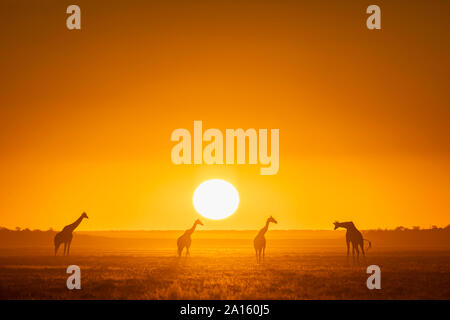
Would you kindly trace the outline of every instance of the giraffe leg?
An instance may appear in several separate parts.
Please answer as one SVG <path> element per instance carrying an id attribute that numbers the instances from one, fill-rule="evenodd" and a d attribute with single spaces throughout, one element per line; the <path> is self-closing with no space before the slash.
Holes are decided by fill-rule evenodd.
<path id="1" fill-rule="evenodd" d="M 351 243 L 352 245 L 352 259 L 354 265 L 355 262 L 355 246 L 353 242 Z"/>
<path id="2" fill-rule="evenodd" d="M 257 265 L 259 263 L 258 260 L 258 252 L 256 248 L 255 249 L 255 253 Z"/>
<path id="3" fill-rule="evenodd" d="M 57 254 L 57 252 L 60 245 L 60 243 L 55 243 L 55 257 Z"/>
<path id="4" fill-rule="evenodd" d="M 66 256 L 67 243 L 65 241 L 64 243 L 64 254 L 62 255 Z"/>
<path id="5" fill-rule="evenodd" d="M 264 246 L 262 250 L 263 256 L 263 261 L 265 258 L 265 248 Z"/>
<path id="6" fill-rule="evenodd" d="M 361 245 L 361 250 L 363 257 L 364 263 L 366 263 L 366 259 L 364 247 L 364 241 Z"/>
<path id="7" fill-rule="evenodd" d="M 355 247 L 355 248 L 357 255 L 357 256 L 356 260 L 359 265 L 359 249 L 357 244 Z"/>
<path id="8" fill-rule="evenodd" d="M 189 256 L 190 256 L 189 247 L 186 247 L 186 257 Z"/>
<path id="9" fill-rule="evenodd" d="M 349 256 L 350 247 L 350 243 L 348 240 L 347 243 L 347 262 L 348 264 Z"/>
<path id="10" fill-rule="evenodd" d="M 67 254 L 69 257 L 70 253 L 70 249 L 71 241 L 68 242 L 67 250 Z"/>

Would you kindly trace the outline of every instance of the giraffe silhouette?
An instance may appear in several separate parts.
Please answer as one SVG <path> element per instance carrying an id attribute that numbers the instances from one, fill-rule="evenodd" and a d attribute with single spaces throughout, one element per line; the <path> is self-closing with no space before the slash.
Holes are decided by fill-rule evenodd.
<path id="1" fill-rule="evenodd" d="M 192 227 L 184 232 L 184 234 L 177 239 L 178 252 L 178 256 L 181 257 L 183 249 L 186 247 L 186 256 L 190 255 L 189 254 L 189 250 L 191 243 L 191 234 L 195 231 L 197 224 L 203 225 L 203 224 L 198 218 L 194 223 Z"/>
<path id="2" fill-rule="evenodd" d="M 335 230 L 340 227 L 347 229 L 346 235 L 347 253 L 347 260 L 349 256 L 350 242 L 352 245 L 352 253 L 353 261 L 355 258 L 355 250 L 357 254 L 357 259 L 359 263 L 359 250 L 358 246 L 360 247 L 365 260 L 365 253 L 363 240 L 369 242 L 369 245 L 367 249 L 371 248 L 371 242 L 363 237 L 361 233 L 355 226 L 353 222 L 341 222 L 335 221 L 334 224 L 335 228 L 333 229 Z"/>
<path id="3" fill-rule="evenodd" d="M 261 261 L 261 254 L 262 252 L 262 257 L 264 260 L 265 254 L 265 250 L 266 244 L 265 233 L 267 232 L 269 225 L 270 222 L 277 224 L 277 222 L 271 215 L 267 220 L 265 226 L 261 229 L 257 235 L 254 240 L 254 245 L 256 256 L 256 258 L 258 265 Z"/>
<path id="4" fill-rule="evenodd" d="M 62 231 L 56 234 L 54 239 L 55 251 L 55 256 L 56 256 L 58 249 L 62 242 L 63 244 L 64 242 L 64 256 L 69 254 L 71 242 L 73 237 L 72 233 L 78 226 L 84 218 L 88 218 L 87 214 L 84 211 L 81 216 L 73 223 L 64 227 Z"/>

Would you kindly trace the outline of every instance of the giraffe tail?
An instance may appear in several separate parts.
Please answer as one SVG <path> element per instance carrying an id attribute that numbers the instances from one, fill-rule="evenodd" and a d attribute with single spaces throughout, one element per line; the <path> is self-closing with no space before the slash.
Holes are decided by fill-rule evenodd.
<path id="1" fill-rule="evenodd" d="M 371 241 L 367 239 L 363 239 L 363 240 L 368 242 L 369 244 L 366 250 L 366 251 L 370 249 L 371 247 L 372 249 L 372 246 Z"/>

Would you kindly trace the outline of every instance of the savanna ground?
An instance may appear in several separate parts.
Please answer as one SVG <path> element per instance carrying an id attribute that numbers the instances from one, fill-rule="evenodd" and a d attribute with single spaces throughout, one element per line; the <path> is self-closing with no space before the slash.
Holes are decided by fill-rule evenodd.
<path id="1" fill-rule="evenodd" d="M 125 244 L 119 249 L 77 246 L 74 239 L 72 257 L 51 256 L 51 247 L 35 247 L 0 249 L 0 299 L 450 299 L 450 251 L 432 248 L 416 250 L 384 247 L 371 249 L 367 254 L 367 264 L 362 263 L 358 266 L 346 262 L 344 242 L 334 248 L 321 245 L 305 246 L 289 240 L 272 240 L 272 246 L 268 239 L 267 257 L 263 264 L 257 266 L 251 245 L 248 241 L 237 240 L 230 244 L 220 240 L 194 239 L 190 257 L 176 258 L 174 248 L 158 249 L 125 249 Z M 82 289 L 69 291 L 66 287 L 66 267 L 72 263 L 81 267 Z M 366 264 L 380 265 L 382 271 L 381 290 L 368 290 L 366 286 L 367 273 L 365 269 Z"/>

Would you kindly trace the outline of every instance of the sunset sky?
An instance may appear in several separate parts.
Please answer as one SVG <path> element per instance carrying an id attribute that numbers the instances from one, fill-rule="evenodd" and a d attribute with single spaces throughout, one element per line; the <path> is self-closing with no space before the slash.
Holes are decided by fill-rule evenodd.
<path id="1" fill-rule="evenodd" d="M 262 227 L 267 217 L 273 215 L 279 222 L 273 229 L 332 229 L 334 220 L 352 220 L 361 229 L 450 225 L 450 36 L 450 1 L 376 1 L 381 8 L 382 30 L 369 31 L 365 25 L 367 1 L 134 1 L 32 1 L 2 0 L 0 4 L 1 49 L 0 158 L 0 226 L 59 230 L 86 210 L 89 217 L 78 230 L 185 229 L 200 217 L 192 205 L 194 188 L 207 179 L 219 178 L 231 182 L 239 192 L 240 204 L 236 213 L 225 220 L 215 221 L 204 219 L 202 229 L 254 229 Z M 260 165 L 174 165 L 171 160 L 171 132 L 179 127 L 193 131 L 193 120 L 202 120 L 204 128 L 280 129 L 280 166 L 278 174 L 271 176 L 259 175 Z M 76 3 L 82 8 L 82 30 L 68 31 L 65 23 L 67 6 Z"/>

